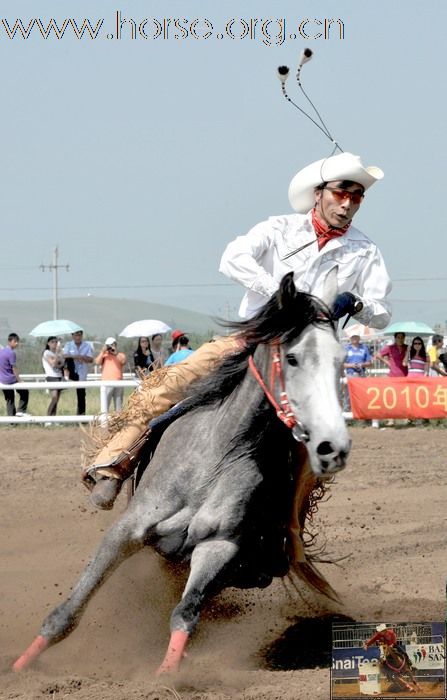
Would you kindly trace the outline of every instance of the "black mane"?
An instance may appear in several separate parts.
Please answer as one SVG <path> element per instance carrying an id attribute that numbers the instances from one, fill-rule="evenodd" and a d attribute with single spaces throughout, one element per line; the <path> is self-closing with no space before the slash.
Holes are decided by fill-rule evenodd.
<path id="1" fill-rule="evenodd" d="M 242 350 L 229 356 L 210 374 L 193 385 L 193 393 L 185 403 L 185 408 L 189 409 L 223 401 L 240 384 L 247 370 L 249 356 L 253 354 L 258 344 L 267 344 L 276 339 L 281 343 L 289 342 L 298 337 L 311 324 L 329 324 L 333 327 L 330 311 L 321 300 L 309 294 L 297 291 L 293 279 L 293 273 L 289 273 L 283 278 L 280 288 L 252 318 L 242 321 L 224 324 L 226 328 L 231 329 L 240 338 Z"/>

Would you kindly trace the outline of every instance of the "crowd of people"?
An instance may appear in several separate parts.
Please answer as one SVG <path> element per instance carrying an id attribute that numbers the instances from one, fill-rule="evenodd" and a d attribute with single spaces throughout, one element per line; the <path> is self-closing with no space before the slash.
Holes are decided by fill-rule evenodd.
<path id="1" fill-rule="evenodd" d="M 63 345 L 57 336 L 48 337 L 42 353 L 42 367 L 47 382 L 59 382 L 64 380 L 85 381 L 93 364 L 98 368 L 102 380 L 122 380 L 127 367 L 140 380 L 157 369 L 181 362 L 193 353 L 188 336 L 182 330 L 174 330 L 171 335 L 170 348 L 165 347 L 163 335 L 159 333 L 149 337 L 143 336 L 139 338 L 130 364 L 125 353 L 119 350 L 116 338 L 109 336 L 98 354 L 94 356 L 92 344 L 84 339 L 82 330 L 73 333 L 71 339 Z M 447 352 L 444 348 L 444 337 L 439 334 L 433 334 L 428 350 L 422 337 L 416 335 L 408 344 L 404 332 L 396 332 L 392 343 L 386 345 L 376 352 L 361 340 L 360 334 L 353 334 L 345 348 L 344 372 L 346 377 L 365 377 L 375 361 L 388 367 L 388 377 L 420 376 L 447 376 Z M 7 416 L 27 415 L 29 396 L 28 390 L 21 389 L 17 390 L 19 401 L 16 409 L 13 385 L 21 381 L 16 354 L 20 339 L 16 333 L 11 333 L 8 337 L 7 345 L 0 350 L 0 383 L 11 385 L 11 389 L 3 389 Z M 119 386 L 109 386 L 106 391 L 108 411 L 112 405 L 116 412 L 123 408 L 124 388 Z M 55 416 L 62 389 L 50 390 L 50 401 L 47 411 L 47 416 Z M 86 415 L 86 388 L 80 388 L 76 390 L 77 400 L 77 415 Z M 349 392 L 346 388 L 343 394 L 343 408 L 347 413 L 351 410 Z"/>
<path id="2" fill-rule="evenodd" d="M 106 338 L 100 352 L 94 357 L 92 342 L 84 340 L 83 330 L 72 332 L 71 340 L 63 344 L 58 336 L 49 336 L 42 352 L 41 361 L 46 382 L 77 381 L 86 381 L 93 364 L 98 368 L 102 380 L 119 381 L 123 379 L 126 366 L 140 380 L 156 369 L 180 362 L 192 353 L 189 339 L 182 330 L 173 330 L 169 349 L 165 347 L 163 335 L 159 333 L 148 337 L 139 337 L 136 349 L 133 353 L 133 364 L 129 363 L 126 354 L 118 350 L 118 342 L 112 335 Z M 20 339 L 17 333 L 10 333 L 5 347 L 0 349 L 0 383 L 10 385 L 12 389 L 3 389 L 6 406 L 6 415 L 11 416 L 28 416 L 29 391 L 25 389 L 14 389 L 14 384 L 21 382 L 16 352 Z M 123 408 L 124 388 L 116 385 L 106 387 L 107 409 L 113 405 L 115 411 L 119 411 Z M 50 401 L 47 411 L 47 416 L 56 416 L 59 399 L 63 388 L 49 389 Z M 77 403 L 76 415 L 86 415 L 86 388 L 76 389 Z M 16 408 L 15 390 L 20 398 Z"/>
<path id="3" fill-rule="evenodd" d="M 406 333 L 397 331 L 394 335 L 394 342 L 387 344 L 375 352 L 369 348 L 367 344 L 361 342 L 361 337 L 357 334 L 352 335 L 346 347 L 346 353 L 344 367 L 345 377 L 365 377 L 374 361 L 387 366 L 389 377 L 402 377 L 447 376 L 447 351 L 443 348 L 444 342 L 444 337 L 437 333 L 432 335 L 430 346 L 428 350 L 422 336 L 414 336 L 410 342 L 406 343 Z M 347 387 L 344 392 L 343 407 L 346 412 L 351 411 L 349 392 Z M 386 423 L 390 428 L 393 424 L 393 420 Z"/>

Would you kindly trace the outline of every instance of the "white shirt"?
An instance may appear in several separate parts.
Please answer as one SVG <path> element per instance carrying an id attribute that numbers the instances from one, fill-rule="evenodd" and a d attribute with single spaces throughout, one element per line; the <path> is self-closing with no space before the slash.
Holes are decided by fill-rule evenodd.
<path id="1" fill-rule="evenodd" d="M 298 214 L 271 217 L 252 228 L 246 235 L 238 237 L 227 246 L 220 263 L 220 272 L 248 288 L 241 302 L 239 314 L 244 319 L 254 315 L 272 294 L 276 291 L 283 276 L 293 270 L 296 289 L 322 297 L 326 276 L 332 268 L 338 267 L 338 292 L 353 292 L 364 303 L 364 309 L 354 317 L 360 322 L 375 328 L 383 328 L 390 322 L 391 310 L 387 296 L 391 290 L 391 283 L 381 254 L 376 245 L 360 231 L 351 225 L 343 236 L 330 240 L 319 252 L 310 212 L 306 215 Z M 315 242 L 284 261 L 284 256 L 310 241 Z"/>
<path id="2" fill-rule="evenodd" d="M 50 364 L 49 360 L 55 358 L 53 359 L 59 360 L 63 365 L 63 357 L 54 353 L 50 350 L 46 349 L 42 356 L 42 363 L 45 375 L 48 377 L 54 377 L 62 379 L 63 376 L 61 364 L 53 366 Z"/>

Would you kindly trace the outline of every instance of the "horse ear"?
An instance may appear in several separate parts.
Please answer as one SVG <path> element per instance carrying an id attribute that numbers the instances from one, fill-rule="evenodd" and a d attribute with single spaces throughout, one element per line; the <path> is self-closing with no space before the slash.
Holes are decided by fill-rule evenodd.
<path id="1" fill-rule="evenodd" d="M 280 307 L 285 307 L 292 301 L 296 298 L 297 292 L 296 287 L 294 281 L 294 276 L 293 271 L 285 275 L 282 279 L 280 284 L 279 295 L 279 299 Z"/>
<path id="2" fill-rule="evenodd" d="M 332 308 L 336 298 L 338 294 L 338 266 L 333 267 L 327 275 L 324 283 L 324 287 L 322 297 L 322 301 L 330 308 Z"/>

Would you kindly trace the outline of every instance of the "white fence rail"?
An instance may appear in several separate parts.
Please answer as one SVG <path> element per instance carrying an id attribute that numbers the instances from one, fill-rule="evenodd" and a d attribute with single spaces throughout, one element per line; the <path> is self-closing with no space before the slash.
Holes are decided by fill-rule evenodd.
<path id="1" fill-rule="evenodd" d="M 71 381 L 62 380 L 57 382 L 50 382 L 38 380 L 44 375 L 21 375 L 24 377 L 36 377 L 38 381 L 23 381 L 12 384 L 0 384 L 0 390 L 35 390 L 78 389 L 82 388 L 89 389 L 99 389 L 100 397 L 100 418 L 105 421 L 108 414 L 106 388 L 108 387 L 130 387 L 135 389 L 139 385 L 139 381 L 134 377 L 133 379 L 113 380 L 101 380 Z M 98 418 L 98 416 L 92 415 L 86 415 L 80 416 L 76 415 L 36 416 L 27 414 L 22 416 L 0 416 L 0 423 L 16 423 L 20 424 L 47 423 L 89 423 Z"/>
<path id="2" fill-rule="evenodd" d="M 98 374 L 91 373 L 86 381 L 71 381 L 49 382 L 45 381 L 45 375 L 39 374 L 21 374 L 21 378 L 30 380 L 8 385 L 0 384 L 0 390 L 4 389 L 15 390 L 19 389 L 36 390 L 77 389 L 84 388 L 89 389 L 99 389 L 100 395 L 100 419 L 106 421 L 108 413 L 106 387 L 130 387 L 135 389 L 141 382 L 130 373 L 126 373 L 123 380 L 100 380 Z M 27 415 L 25 416 L 0 416 L 0 424 L 5 423 L 88 423 L 98 419 L 98 415 L 73 415 L 39 416 Z M 388 373 L 388 369 L 380 369 L 371 372 L 371 376 L 380 375 Z M 353 419 L 352 411 L 342 413 L 346 419 Z M 372 427 L 379 427 L 379 420 L 372 420 Z M 341 377 L 341 383 L 346 385 L 347 377 Z"/>

